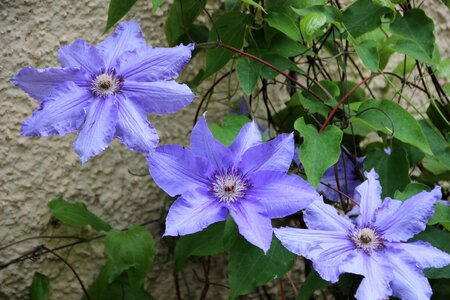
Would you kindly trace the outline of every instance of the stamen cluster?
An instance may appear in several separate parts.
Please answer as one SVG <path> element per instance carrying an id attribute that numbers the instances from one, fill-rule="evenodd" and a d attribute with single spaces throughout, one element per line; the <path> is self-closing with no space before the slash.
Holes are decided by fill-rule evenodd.
<path id="1" fill-rule="evenodd" d="M 361 249 L 368 254 L 369 254 L 374 250 L 385 248 L 384 247 L 383 241 L 380 235 L 375 229 L 368 227 L 357 228 L 351 233 L 350 238 L 354 244 L 357 249 Z"/>
<path id="2" fill-rule="evenodd" d="M 90 86 L 90 90 L 94 96 L 101 97 L 105 97 L 114 95 L 122 90 L 123 77 L 116 75 L 116 72 L 113 68 L 112 70 L 104 71 L 97 75 L 93 75 L 91 81 Z"/>
<path id="3" fill-rule="evenodd" d="M 241 199 L 245 196 L 245 192 L 249 189 L 250 184 L 241 171 L 230 168 L 224 173 L 220 172 L 216 172 L 211 180 L 211 191 L 215 198 L 221 202 L 230 203 L 234 203 Z"/>

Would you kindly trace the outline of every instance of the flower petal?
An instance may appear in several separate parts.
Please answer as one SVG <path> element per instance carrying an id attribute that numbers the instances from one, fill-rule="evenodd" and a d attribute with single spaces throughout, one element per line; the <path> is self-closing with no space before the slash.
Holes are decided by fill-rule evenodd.
<path id="1" fill-rule="evenodd" d="M 316 230 L 327 230 L 343 232 L 346 234 L 354 228 L 354 225 L 349 217 L 345 215 L 338 215 L 336 209 L 330 205 L 324 203 L 322 199 L 319 199 L 308 206 L 303 215 L 305 223 L 307 224 L 308 228 Z"/>
<path id="2" fill-rule="evenodd" d="M 355 297 L 360 300 L 378 300 L 387 299 L 392 293 L 389 283 L 392 279 L 392 269 L 382 252 L 373 251 L 370 255 L 361 250 L 357 251 L 355 250 L 356 255 L 345 263 L 340 268 L 342 272 L 357 274 L 365 276 L 358 288 Z"/>
<path id="3" fill-rule="evenodd" d="M 261 144 L 262 140 L 260 132 L 259 132 L 257 124 L 253 121 L 244 125 L 241 129 L 238 135 L 229 148 L 233 154 L 235 163 L 239 162 L 243 154 L 250 148 L 259 144 Z"/>
<path id="4" fill-rule="evenodd" d="M 57 86 L 67 81 L 85 81 L 87 78 L 84 72 L 77 68 L 57 68 L 37 69 L 30 67 L 23 67 L 16 76 L 11 79 L 13 83 L 34 98 L 40 101 L 47 97 Z"/>
<path id="5" fill-rule="evenodd" d="M 146 42 L 144 38 L 139 24 L 135 20 L 131 20 L 128 22 L 121 22 L 118 26 L 114 33 L 96 46 L 102 53 L 105 58 L 105 68 L 108 69 L 112 67 L 116 62 L 117 60 L 124 52 L 129 51 L 146 46 Z"/>
<path id="6" fill-rule="evenodd" d="M 398 200 L 386 200 L 382 207 L 379 209 L 377 219 L 374 225 L 382 232 L 383 238 L 389 241 L 407 241 L 416 234 L 424 230 L 428 220 L 434 214 L 434 206 L 437 201 L 441 199 L 441 189 L 438 185 L 430 192 L 423 191 L 398 205 Z M 390 204 L 390 202 L 397 202 L 395 210 L 391 208 L 387 209 L 386 206 Z"/>
<path id="7" fill-rule="evenodd" d="M 243 172 L 246 173 L 261 171 L 265 170 L 270 171 L 276 171 L 287 172 L 291 164 L 294 152 L 294 144 L 293 133 L 289 134 L 282 134 L 270 141 L 249 148 L 242 156 L 242 158 L 239 164 Z"/>
<path id="8" fill-rule="evenodd" d="M 133 150 L 146 153 L 152 150 L 157 146 L 159 138 L 156 129 L 152 127 L 145 113 L 130 100 L 122 95 L 117 95 L 118 115 L 118 119 L 115 136 L 119 138 L 127 147 Z"/>
<path id="9" fill-rule="evenodd" d="M 265 254 L 269 250 L 271 243 L 273 230 L 271 222 L 266 210 L 263 205 L 252 199 L 247 198 L 229 207 L 230 214 L 237 225 L 240 233 L 247 241 L 263 250 Z"/>
<path id="10" fill-rule="evenodd" d="M 105 68 L 104 62 L 102 57 L 98 50 L 92 45 L 82 40 L 78 39 L 71 44 L 66 46 L 62 46 L 59 50 L 58 54 L 58 58 L 63 68 L 64 67 L 71 67 L 80 68 L 83 70 L 85 70 L 92 75 Z"/>
<path id="11" fill-rule="evenodd" d="M 378 180 L 378 175 L 373 168 L 370 172 L 365 172 L 365 177 L 368 179 L 365 181 L 356 188 L 355 196 L 355 200 L 360 203 L 360 214 L 357 219 L 358 225 L 364 226 L 372 222 L 375 216 L 376 209 L 380 207 L 382 203 L 381 200 L 381 186 Z"/>
<path id="12" fill-rule="evenodd" d="M 113 98 L 107 98 L 103 99 L 97 99 L 92 103 L 87 112 L 86 118 L 82 128 L 79 132 L 78 138 L 75 143 L 74 148 L 76 152 L 80 157 L 83 164 L 88 161 L 91 157 L 95 156 L 102 152 L 109 144 L 114 137 L 117 120 L 118 109 Z"/>
<path id="13" fill-rule="evenodd" d="M 300 177 L 296 175 L 287 175 L 281 172 L 267 171 L 261 171 L 259 172 L 253 173 L 251 180 L 251 188 L 248 192 L 248 195 L 253 198 L 257 198 L 265 207 L 270 218 L 279 218 L 287 216 L 297 212 L 305 208 L 314 201 L 320 199 L 319 195 L 311 185 Z"/>
<path id="14" fill-rule="evenodd" d="M 72 82 L 64 82 L 55 89 L 50 97 L 41 102 L 41 107 L 34 111 L 32 117 L 24 121 L 21 131 L 22 135 L 31 136 L 40 135 L 38 136 L 60 135 L 64 135 L 75 130 L 79 129 L 84 119 L 85 111 L 84 109 L 89 105 L 92 100 L 92 95 L 85 90 L 79 87 Z"/>
<path id="15" fill-rule="evenodd" d="M 123 85 L 123 90 L 127 95 L 131 99 L 147 113 L 154 113 L 161 115 L 168 113 L 175 113 L 188 105 L 194 100 L 195 96 L 188 86 L 184 84 L 180 84 L 174 81 L 139 82 L 126 80 Z"/>
<path id="16" fill-rule="evenodd" d="M 450 255 L 434 247 L 430 244 L 426 242 L 420 241 L 415 242 L 403 243 L 389 243 L 389 247 L 397 250 L 398 251 L 405 251 L 405 254 L 414 259 L 417 265 L 421 268 L 441 268 L 446 266 L 450 264 Z"/>
<path id="17" fill-rule="evenodd" d="M 227 148 L 221 143 L 214 138 L 208 126 L 206 121 L 205 116 L 202 116 L 193 129 L 191 134 L 190 143 L 190 148 L 193 154 L 204 158 L 208 160 L 216 169 L 220 171 L 224 171 L 231 167 L 232 167 L 231 158 L 232 158 L 231 151 Z"/>
<path id="18" fill-rule="evenodd" d="M 186 46 L 180 44 L 179 46 L 168 48 L 155 48 L 145 47 L 136 50 L 138 51 L 129 52 L 120 57 L 119 62 L 118 69 L 121 75 L 130 80 L 135 81 L 161 81 L 175 79 L 191 59 L 192 52 L 194 49 L 194 45 L 190 44 Z"/>
<path id="19" fill-rule="evenodd" d="M 166 228 L 164 236 L 173 236 L 191 234 L 203 230 L 211 224 L 217 222 L 226 220 L 228 215 L 228 209 L 223 204 L 216 200 L 209 197 L 208 190 L 202 189 L 196 189 L 198 190 L 186 192 L 173 203 L 169 210 L 166 220 Z"/>
<path id="20" fill-rule="evenodd" d="M 172 197 L 178 195 L 184 194 L 185 192 L 194 190 L 201 187 L 209 190 L 209 182 L 208 178 L 214 170 L 207 161 L 200 157 L 195 156 L 186 148 L 176 145 L 165 145 L 157 148 L 154 151 L 147 154 L 147 158 L 151 175 L 159 187 Z"/>
<path id="21" fill-rule="evenodd" d="M 417 268 L 414 261 L 404 256 L 402 252 L 398 252 L 396 256 L 393 254 L 389 255 L 389 261 L 392 267 L 393 275 L 393 279 L 390 284 L 393 291 L 393 296 L 398 297 L 404 300 L 431 299 L 432 291 L 428 281 L 424 276 L 421 270 Z"/>

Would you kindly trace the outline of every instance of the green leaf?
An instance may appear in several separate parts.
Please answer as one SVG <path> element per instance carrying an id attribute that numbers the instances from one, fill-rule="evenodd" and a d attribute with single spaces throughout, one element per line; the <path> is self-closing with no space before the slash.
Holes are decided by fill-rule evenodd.
<path id="1" fill-rule="evenodd" d="M 431 149 L 435 157 L 442 165 L 446 167 L 446 169 L 450 171 L 450 144 L 446 141 L 437 128 L 433 125 L 429 123 L 424 120 L 420 120 L 419 122 L 428 141 Z"/>
<path id="2" fill-rule="evenodd" d="M 443 105 L 435 100 L 431 99 L 430 104 L 427 110 L 427 114 L 434 125 L 438 128 L 443 131 L 450 131 L 450 104 Z M 447 95 L 450 95 L 450 83 L 446 83 L 443 88 Z"/>
<path id="3" fill-rule="evenodd" d="M 97 231 L 107 231 L 111 230 L 111 226 L 107 223 L 91 212 L 89 211 L 84 203 L 70 203 L 62 199 L 55 199 L 48 202 L 48 206 L 51 212 L 52 216 L 59 220 L 63 223 L 81 228 L 89 225 Z"/>
<path id="4" fill-rule="evenodd" d="M 442 0 L 442 1 L 450 10 L 450 0 Z"/>
<path id="5" fill-rule="evenodd" d="M 341 11 L 335 7 L 326 5 L 314 5 L 316 6 L 312 6 L 302 9 L 292 8 L 294 12 L 296 12 L 299 16 L 303 17 L 307 17 L 308 15 L 316 13 L 317 14 L 321 14 L 325 15 L 326 19 L 326 23 L 331 24 L 333 24 L 337 29 L 341 30 L 342 26 L 343 16 Z"/>
<path id="6" fill-rule="evenodd" d="M 348 32 L 355 38 L 363 34 L 374 30 L 381 25 L 381 18 L 386 14 L 391 12 L 389 8 L 379 6 L 375 4 L 370 0 L 358 0 L 349 6 L 343 13 L 343 22 Z"/>
<path id="7" fill-rule="evenodd" d="M 229 267 L 230 298 L 234 300 L 237 296 L 246 294 L 254 290 L 258 286 L 262 285 L 271 280 L 277 279 L 289 271 L 296 259 L 296 255 L 290 252 L 283 247 L 276 237 L 273 237 L 271 247 L 266 255 L 258 248 L 252 245 L 240 236 L 230 250 Z"/>
<path id="8" fill-rule="evenodd" d="M 209 36 L 208 41 L 213 42 L 218 40 L 216 29 L 220 35 L 221 41 L 225 44 L 232 46 L 238 49 L 242 48 L 244 40 L 246 25 L 251 16 L 246 15 L 238 12 L 231 12 L 225 14 L 215 21 L 215 30 L 211 30 Z M 235 53 L 227 49 L 221 48 L 216 49 L 206 49 L 206 70 L 203 79 L 205 79 L 225 66 Z"/>
<path id="9" fill-rule="evenodd" d="M 281 33 L 276 35 L 276 36 L 272 38 L 270 48 L 267 50 L 270 52 L 276 53 L 284 57 L 292 57 L 300 55 L 305 55 L 312 54 L 310 48 L 303 45 L 298 42 L 294 41 Z"/>
<path id="10" fill-rule="evenodd" d="M 152 0 L 152 12 L 154 15 L 165 0 Z"/>
<path id="11" fill-rule="evenodd" d="M 236 67 L 236 71 L 238 80 L 241 87 L 246 95 L 251 95 L 256 85 L 259 78 L 260 72 L 263 65 L 252 59 L 246 57 L 242 57 L 237 60 Z"/>
<path id="12" fill-rule="evenodd" d="M 429 242 L 433 246 L 445 252 L 450 254 L 450 243 L 447 241 L 450 241 L 450 232 L 443 231 L 431 226 L 427 226 L 426 230 L 420 233 L 413 237 L 413 241 L 419 241 Z M 428 278 L 450 278 L 450 265 L 442 268 L 429 268 L 424 270 L 425 276 Z"/>
<path id="13" fill-rule="evenodd" d="M 227 251 L 224 242 L 224 236 L 225 222 L 219 222 L 211 225 L 202 231 L 192 234 L 183 236 L 177 241 L 175 249 L 175 261 L 174 272 L 180 272 L 185 266 L 189 257 L 192 256 L 207 256 L 216 254 Z"/>
<path id="14" fill-rule="evenodd" d="M 252 0 L 240 0 L 240 1 L 255 7 L 261 10 L 265 13 L 267 14 L 267 13 L 263 7 L 259 4 Z"/>
<path id="15" fill-rule="evenodd" d="M 338 127 L 331 125 L 327 126 L 323 132 L 319 133 L 313 125 L 306 125 L 303 117 L 296 120 L 293 127 L 304 137 L 304 140 L 300 150 L 300 159 L 304 167 L 309 182 L 315 187 L 317 187 L 325 171 L 337 162 L 340 154 L 340 145 L 343 135 L 342 131 Z"/>
<path id="16" fill-rule="evenodd" d="M 301 19 L 300 24 L 300 29 L 305 38 L 311 43 L 312 37 L 315 33 L 321 29 L 323 25 L 325 25 L 327 21 L 327 18 L 325 14 L 321 13 L 311 13 Z"/>
<path id="17" fill-rule="evenodd" d="M 380 62 L 380 57 L 379 52 L 377 46 L 377 42 L 372 40 L 365 40 L 361 42 L 353 44 L 354 47 L 356 52 L 363 63 L 370 71 L 375 72 L 379 71 L 380 67 L 379 68 Z"/>
<path id="18" fill-rule="evenodd" d="M 169 15 L 166 21 L 164 29 L 167 41 L 169 46 L 173 46 L 177 45 L 180 37 L 187 32 L 193 23 L 197 18 L 202 11 L 205 5 L 206 0 L 175 0 L 171 7 L 170 6 Z"/>
<path id="19" fill-rule="evenodd" d="M 152 236 L 146 228 L 139 226 L 132 226 L 127 231 L 111 230 L 105 238 L 105 252 L 111 264 L 111 269 L 109 281 L 110 282 L 124 272 L 127 272 L 128 278 L 130 283 L 133 288 L 142 286 L 143 282 L 151 267 L 154 255 L 154 242 Z"/>
<path id="20" fill-rule="evenodd" d="M 403 191 L 410 181 L 409 174 L 409 164 L 405 150 L 400 147 L 395 147 L 391 150 L 391 154 L 386 154 L 384 149 L 377 149 L 374 151 L 368 153 L 363 163 L 365 170 L 369 171 L 373 168 L 378 173 L 380 182 L 382 189 L 382 198 L 389 197 L 393 197 L 396 190 Z"/>
<path id="21" fill-rule="evenodd" d="M 394 199 L 400 200 L 402 201 L 406 200 L 419 193 L 423 191 L 430 191 L 430 188 L 426 185 L 419 183 L 409 183 L 403 191 L 401 192 L 397 190 L 394 195 Z"/>
<path id="22" fill-rule="evenodd" d="M 299 29 L 297 25 L 297 17 L 291 7 L 296 6 L 299 1 L 293 0 L 266 0 L 265 3 L 266 10 L 268 13 L 266 20 L 269 26 L 278 30 L 282 32 L 295 41 L 299 41 L 301 37 Z"/>
<path id="23" fill-rule="evenodd" d="M 389 0 L 372 0 L 372 2 L 376 5 L 381 6 L 379 7 L 384 7 L 389 8 L 395 15 L 396 11 L 394 4 Z"/>
<path id="24" fill-rule="evenodd" d="M 409 10 L 402 16 L 398 13 L 394 21 L 390 26 L 390 31 L 395 35 L 391 37 L 389 47 L 395 51 L 409 55 L 419 60 L 428 64 L 433 64 L 432 58 L 435 45 L 434 28 L 433 21 L 420 9 L 416 8 Z"/>
<path id="25" fill-rule="evenodd" d="M 422 129 L 417 121 L 414 117 L 399 105 L 389 100 L 369 100 L 361 105 L 358 111 L 358 118 L 354 118 L 354 120 L 358 119 L 364 121 L 365 124 L 378 131 L 389 135 L 393 134 L 394 137 L 403 142 L 409 144 L 418 148 L 426 154 L 433 154 Z"/>
<path id="26" fill-rule="evenodd" d="M 330 284 L 329 282 L 322 279 L 318 273 L 314 270 L 312 270 L 308 275 L 299 292 L 296 298 L 296 300 L 307 300 L 311 298 L 316 290 L 320 290 L 325 288 Z"/>
<path id="27" fill-rule="evenodd" d="M 450 207 L 446 205 L 441 203 L 437 203 L 435 207 L 435 212 L 433 216 L 429 221 L 428 224 L 430 225 L 439 224 L 443 225 L 445 229 L 450 230 Z"/>
<path id="28" fill-rule="evenodd" d="M 438 75 L 443 77 L 450 78 L 450 58 L 446 58 L 440 62 L 436 69 L 436 71 Z"/>
<path id="29" fill-rule="evenodd" d="M 209 127 L 214 137 L 219 141 L 226 146 L 230 146 L 238 134 L 243 125 L 250 122 L 249 118 L 245 116 L 232 114 L 227 114 L 224 119 L 224 126 L 220 127 L 219 125 L 214 123 L 209 125 Z"/>
<path id="30" fill-rule="evenodd" d="M 50 287 L 50 282 L 49 278 L 45 275 L 38 272 L 35 272 L 32 283 L 30 291 L 30 299 L 33 300 L 47 300 L 49 299 Z"/>
<path id="31" fill-rule="evenodd" d="M 110 2 L 108 12 L 108 17 L 105 32 L 115 25 L 119 20 L 125 16 L 127 12 L 131 9 L 136 2 L 138 0 L 110 0 Z"/>

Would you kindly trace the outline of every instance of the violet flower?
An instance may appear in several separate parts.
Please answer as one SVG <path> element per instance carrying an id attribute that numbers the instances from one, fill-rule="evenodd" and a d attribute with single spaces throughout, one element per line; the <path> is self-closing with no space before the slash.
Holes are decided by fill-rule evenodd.
<path id="1" fill-rule="evenodd" d="M 229 213 L 234 220 L 240 232 L 249 242 L 267 252 L 270 247 L 273 231 L 270 219 L 283 217 L 295 213 L 320 197 L 311 185 L 297 175 L 286 175 L 292 160 L 294 148 L 293 134 L 283 134 L 268 142 L 262 143 L 260 134 L 254 121 L 244 125 L 234 142 L 228 147 L 215 140 L 203 116 L 192 131 L 190 150 L 177 145 L 169 145 L 161 146 L 147 156 L 151 175 L 160 187 L 171 196 L 182 195 L 172 205 L 167 216 L 165 235 L 173 236 L 191 234 L 202 230 L 213 223 L 226 220 Z"/>
<path id="2" fill-rule="evenodd" d="M 78 129 L 79 135 L 74 147 L 83 163 L 104 150 L 113 138 L 117 137 L 129 148 L 136 151 L 147 152 L 155 148 L 158 142 L 158 135 L 147 119 L 147 114 L 152 112 L 161 115 L 168 113 L 174 113 L 191 103 L 195 96 L 186 85 L 177 83 L 173 80 L 190 60 L 193 45 L 185 46 L 181 45 L 173 48 L 154 48 L 147 46 L 138 23 L 132 20 L 120 23 L 116 31 L 96 47 L 82 40 L 77 40 L 71 44 L 60 48 L 58 55 L 62 68 L 37 69 L 30 67 L 23 68 L 11 81 L 41 103 L 40 107 L 34 112 L 32 117 L 24 121 L 21 131 L 22 135 L 37 136 L 64 135 Z"/>
<path id="3" fill-rule="evenodd" d="M 424 191 L 403 202 L 389 198 L 381 201 L 381 187 L 379 183 L 377 174 L 373 170 L 366 174 L 367 180 L 356 188 L 356 192 L 360 197 L 360 215 L 353 221 L 345 215 L 338 215 L 333 207 L 325 204 L 321 201 L 316 201 L 305 210 L 304 219 L 309 229 L 281 228 L 275 230 L 275 234 L 286 248 L 295 253 L 312 260 L 315 269 L 321 277 L 333 283 L 338 281 L 339 277 L 342 273 L 352 273 L 364 276 L 355 296 L 359 299 L 369 300 L 374 299 L 386 299 L 391 295 L 404 299 L 429 299 L 432 293 L 431 287 L 422 272 L 423 268 L 435 267 L 439 268 L 450 264 L 450 255 L 433 247 L 429 244 L 421 241 L 415 242 L 406 242 L 416 234 L 424 230 L 428 220 L 433 215 L 435 203 L 441 199 L 440 186 L 429 192 Z"/>

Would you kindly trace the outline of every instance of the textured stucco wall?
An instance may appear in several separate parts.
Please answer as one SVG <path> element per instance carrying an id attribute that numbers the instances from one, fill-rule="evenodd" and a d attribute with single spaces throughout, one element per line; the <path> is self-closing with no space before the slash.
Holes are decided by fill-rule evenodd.
<path id="1" fill-rule="evenodd" d="M 102 154 L 82 166 L 72 148 L 76 133 L 61 137 L 20 137 L 19 129 L 23 119 L 29 117 L 32 111 L 38 107 L 37 103 L 10 83 L 9 79 L 23 67 L 28 65 L 40 68 L 59 65 L 55 55 L 60 46 L 81 38 L 95 44 L 104 38 L 103 32 L 109 0 L 56 1 L 46 0 L 0 0 L 0 243 L 3 244 L 23 237 L 46 234 L 76 234 L 80 232 L 52 227 L 49 223 L 49 216 L 46 204 L 48 200 L 59 197 L 75 201 L 82 201 L 112 225 L 118 228 L 156 218 L 166 197 L 154 184 L 149 176 L 134 176 L 129 173 L 147 174 L 147 165 L 143 155 L 128 150 L 116 140 Z M 0 271 L 0 299 L 26 299 L 33 272 L 39 271 L 53 278 L 51 299 L 81 299 L 81 290 L 72 273 L 60 262 L 49 256 L 35 262 L 27 261 Z M 150 120 L 160 133 L 162 143 L 186 143 L 191 127 L 193 113 L 200 99 L 196 99 L 193 105 L 176 114 L 162 117 L 151 115 Z M 163 263 L 170 252 L 159 238 L 162 229 L 156 224 L 149 227 L 157 240 L 159 254 L 148 283 L 157 299 L 169 299 L 175 295 L 171 271 L 172 265 Z M 86 284 L 90 283 L 96 275 L 103 260 L 101 242 L 92 242 L 62 253 L 75 267 Z M 156 16 L 151 14 L 149 0 L 139 0 L 129 15 L 142 24 L 147 41 L 153 45 L 164 45 L 163 25 L 168 5 L 164 5 Z M 439 46 L 444 56 L 449 57 L 449 13 L 439 0 L 425 1 L 427 13 L 433 16 L 437 26 L 436 31 L 440 37 Z M 0 253 L 0 262 L 8 260 L 26 250 L 43 242 L 51 246 L 65 241 L 32 241 Z M 219 267 L 211 276 L 211 281 L 220 282 L 226 271 Z M 211 300 L 225 290 L 219 287 L 211 286 Z M 193 272 L 187 271 L 188 280 L 196 282 L 190 289 L 202 286 L 192 277 Z M 183 75 L 190 78 L 193 74 L 193 65 Z M 215 111 L 210 108 L 209 117 Z"/>

